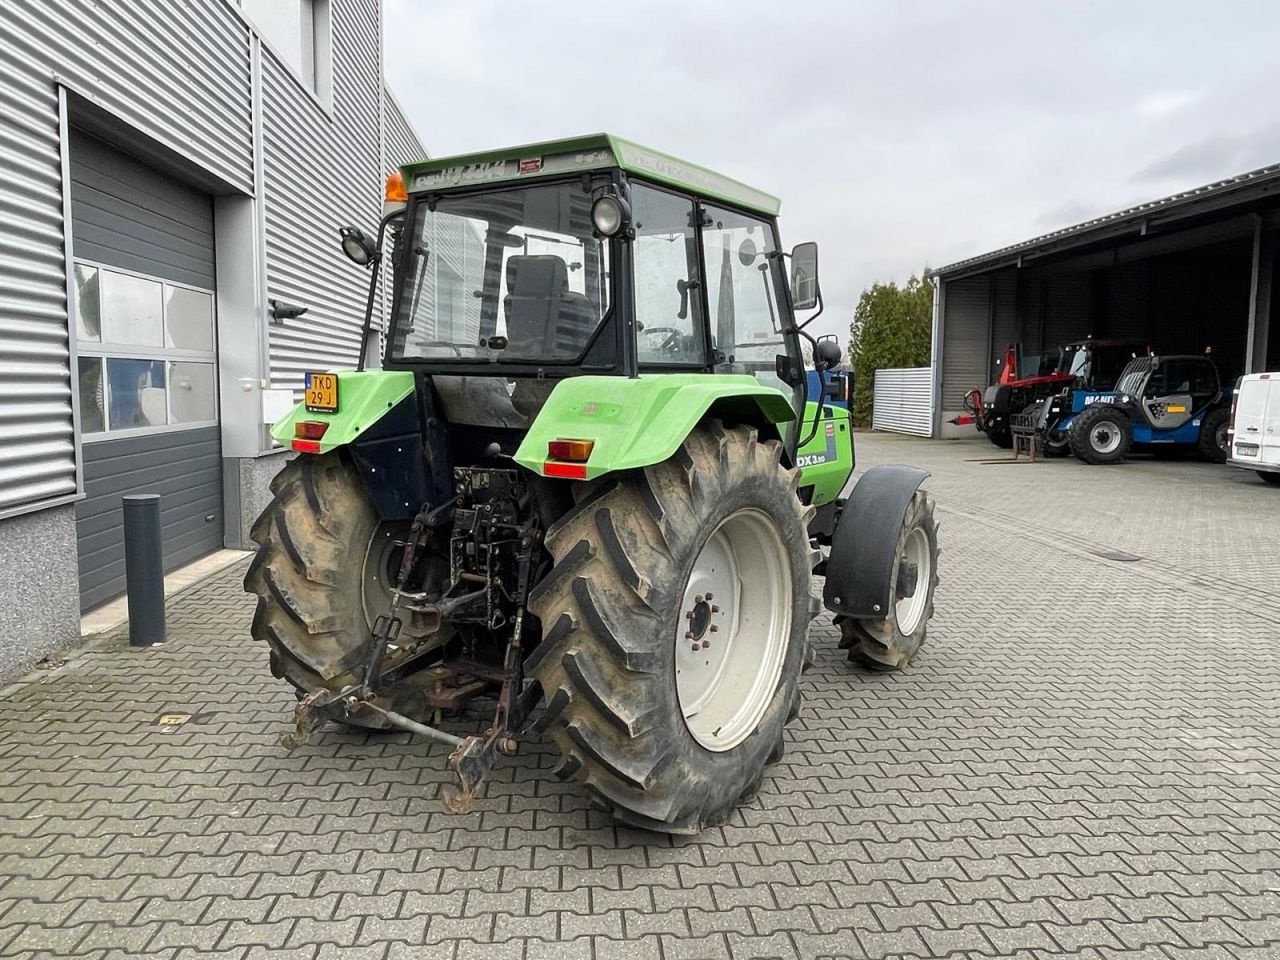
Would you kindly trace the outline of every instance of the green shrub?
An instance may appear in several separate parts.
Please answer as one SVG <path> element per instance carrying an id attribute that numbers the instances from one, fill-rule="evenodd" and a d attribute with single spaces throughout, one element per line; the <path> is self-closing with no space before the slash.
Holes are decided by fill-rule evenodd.
<path id="1" fill-rule="evenodd" d="M 861 294 L 850 328 L 850 362 L 856 378 L 853 414 L 855 425 L 866 427 L 871 425 L 874 396 L 874 373 L 880 369 L 928 366 L 930 362 L 934 285 L 923 270 L 920 276 L 913 275 L 901 288 L 894 282 L 873 284 Z"/>

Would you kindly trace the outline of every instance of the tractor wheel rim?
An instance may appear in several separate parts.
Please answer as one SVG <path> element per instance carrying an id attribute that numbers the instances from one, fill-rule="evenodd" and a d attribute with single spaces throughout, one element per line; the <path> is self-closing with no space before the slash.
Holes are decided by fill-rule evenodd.
<path id="1" fill-rule="evenodd" d="M 1225 421 L 1217 429 L 1215 433 L 1215 442 L 1219 451 L 1224 454 L 1230 454 L 1230 449 L 1228 439 L 1229 426 Z"/>
<path id="2" fill-rule="evenodd" d="M 685 588 L 675 635 L 675 681 L 678 702 L 688 731 L 702 747 L 714 752 L 730 751 L 748 737 L 759 724 L 777 688 L 789 641 L 793 598 L 787 550 L 777 523 L 761 510 L 743 509 L 728 516 L 710 535 L 696 557 Z"/>
<path id="3" fill-rule="evenodd" d="M 396 521 L 380 523 L 373 532 L 363 560 L 361 601 L 366 624 L 371 632 L 378 616 L 390 612 L 394 587 L 402 551 L 401 544 L 409 531 L 409 523 Z M 407 640 L 420 638 L 436 629 L 423 615 L 401 609 L 402 624 L 401 635 Z"/>
<path id="4" fill-rule="evenodd" d="M 909 563 L 915 566 L 917 573 L 914 593 L 909 597 L 897 597 L 894 612 L 900 632 L 906 635 L 912 635 L 926 616 L 932 573 L 932 558 L 927 535 L 923 528 L 915 527 L 906 538 L 898 565 Z"/>
<path id="5" fill-rule="evenodd" d="M 1121 440 L 1121 433 L 1114 425 L 1108 422 L 1095 425 L 1092 429 L 1090 435 L 1090 443 L 1097 453 L 1106 454 L 1113 452 L 1119 447 Z"/>

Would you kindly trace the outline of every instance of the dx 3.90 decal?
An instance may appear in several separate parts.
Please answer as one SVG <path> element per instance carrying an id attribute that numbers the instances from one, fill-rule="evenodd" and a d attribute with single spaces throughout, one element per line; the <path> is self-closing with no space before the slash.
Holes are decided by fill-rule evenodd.
<path id="1" fill-rule="evenodd" d="M 825 430 L 825 447 L 821 452 L 798 455 L 797 460 L 797 466 L 804 468 L 814 466 L 837 460 L 836 435 L 836 426 L 834 422 L 827 422 L 824 424 Z"/>

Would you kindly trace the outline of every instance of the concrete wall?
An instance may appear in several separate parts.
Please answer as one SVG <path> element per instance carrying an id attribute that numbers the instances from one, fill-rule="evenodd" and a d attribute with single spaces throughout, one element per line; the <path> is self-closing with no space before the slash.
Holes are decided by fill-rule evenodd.
<path id="1" fill-rule="evenodd" d="M 0 679 L 8 678 L 28 668 L 40 658 L 55 652 L 79 638 L 80 611 L 76 572 L 77 556 L 74 508 L 68 505 L 0 520 L 0 561 L 3 565 L 0 581 Z"/>

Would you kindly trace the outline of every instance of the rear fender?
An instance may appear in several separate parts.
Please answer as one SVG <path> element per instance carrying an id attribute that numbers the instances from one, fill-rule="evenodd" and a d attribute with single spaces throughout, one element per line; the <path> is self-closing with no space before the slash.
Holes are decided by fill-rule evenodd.
<path id="1" fill-rule="evenodd" d="M 764 435 L 779 436 L 776 425 L 795 419 L 789 397 L 747 375 L 719 374 L 653 374 L 630 378 L 586 375 L 567 378 L 556 384 L 515 454 L 513 460 L 538 475 L 589 481 L 613 472 L 640 468 L 665 461 L 671 457 L 703 418 L 713 416 L 761 427 Z M 586 463 L 570 464 L 549 460 L 547 444 L 556 439 L 590 440 L 593 445 Z"/>
<path id="2" fill-rule="evenodd" d="M 338 379 L 338 410 L 332 413 L 308 411 L 301 402 L 287 415 L 273 424 L 270 431 L 273 438 L 284 446 L 306 453 L 323 454 L 351 443 L 363 435 L 392 411 L 403 400 L 413 394 L 414 382 L 412 371 L 334 371 Z M 295 443 L 295 426 L 299 420 L 325 423 L 323 436 L 309 444 Z"/>
<path id="3" fill-rule="evenodd" d="M 891 594 L 890 579 L 897 551 L 898 536 L 908 507 L 921 483 L 929 476 L 928 472 L 916 467 L 901 465 L 885 465 L 871 468 L 859 478 L 844 508 L 834 534 L 826 569 L 823 597 L 824 606 L 832 612 L 856 619 L 881 619 L 888 615 Z"/>

